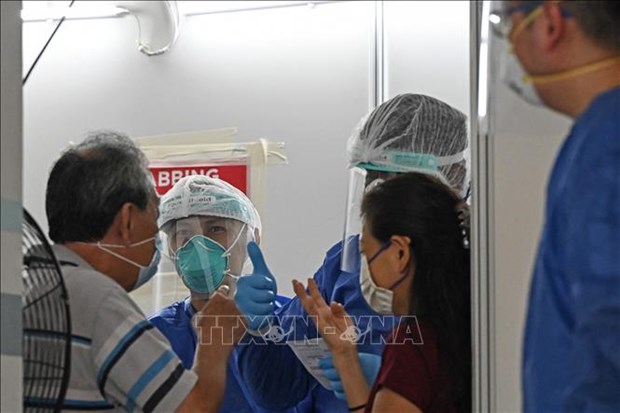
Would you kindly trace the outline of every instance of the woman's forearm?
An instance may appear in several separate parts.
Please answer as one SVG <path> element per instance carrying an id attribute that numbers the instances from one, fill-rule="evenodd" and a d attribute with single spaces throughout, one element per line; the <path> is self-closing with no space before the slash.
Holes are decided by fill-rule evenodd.
<path id="1" fill-rule="evenodd" d="M 370 393 L 368 385 L 362 371 L 357 350 L 353 348 L 353 351 L 349 351 L 345 353 L 337 354 L 333 354 L 333 361 L 341 379 L 346 396 L 349 408 L 361 406 L 359 411 L 363 411 L 362 407 L 366 405 Z"/>

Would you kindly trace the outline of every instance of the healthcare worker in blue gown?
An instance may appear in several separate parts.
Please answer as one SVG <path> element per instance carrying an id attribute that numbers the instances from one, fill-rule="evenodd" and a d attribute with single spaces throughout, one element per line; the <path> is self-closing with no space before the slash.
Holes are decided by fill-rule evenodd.
<path id="1" fill-rule="evenodd" d="M 326 302 L 336 301 L 344 305 L 345 309 L 356 320 L 361 365 L 368 383 L 372 383 L 378 371 L 384 340 L 399 321 L 391 312 L 391 290 L 376 287 L 370 277 L 360 277 L 361 260 L 357 236 L 360 232 L 359 205 L 365 187 L 382 179 L 388 179 L 398 173 L 412 171 L 424 172 L 446 182 L 463 195 L 468 176 L 466 153 L 468 145 L 466 116 L 459 111 L 441 101 L 424 95 L 404 94 L 383 103 L 362 121 L 349 140 L 347 149 L 351 171 L 347 212 L 347 233 L 343 242 L 339 242 L 328 251 L 321 266 L 313 276 Z M 350 406 L 346 406 L 342 386 L 329 358 L 322 360 L 320 364 L 334 391 L 326 389 L 308 372 L 284 342 L 318 337 L 317 332 L 298 299 L 294 298 L 280 308 L 275 307 L 277 284 L 256 245 L 250 244 L 249 249 L 255 272 L 238 280 L 235 298 L 238 307 L 247 317 L 254 335 L 246 335 L 244 343 L 240 343 L 237 357 L 238 369 L 257 404 L 267 409 L 275 410 L 295 406 L 304 401 L 307 412 L 347 412 Z"/>
<path id="2" fill-rule="evenodd" d="M 552 2 L 508 2 L 496 15 L 494 32 L 505 37 L 514 53 L 506 62 L 506 80 L 509 86 L 528 102 L 540 106 L 544 105 L 576 120 L 560 149 L 548 182 L 543 230 L 531 283 L 525 335 L 523 365 L 524 412 L 590 411 L 595 412 L 620 412 L 620 6 L 617 1 L 580 1 Z"/>
<path id="3" fill-rule="evenodd" d="M 197 338 L 191 320 L 197 310 L 203 307 L 211 294 L 223 285 L 228 286 L 229 294 L 234 293 L 236 281 L 247 262 L 247 246 L 250 241 L 260 242 L 261 222 L 258 213 L 250 200 L 240 191 L 222 180 L 200 175 L 184 177 L 168 192 L 161 198 L 159 224 L 161 232 L 163 255 L 169 259 L 183 283 L 190 290 L 190 296 L 161 310 L 148 319 L 166 336 L 187 370 L 193 366 Z M 255 405 L 237 370 L 237 352 L 233 351 L 228 366 L 224 399 L 219 411 L 229 413 L 258 412 L 266 411 Z M 275 302 L 276 308 L 289 299 L 277 296 Z M 291 408 L 283 411 L 296 412 L 298 408 Z"/>

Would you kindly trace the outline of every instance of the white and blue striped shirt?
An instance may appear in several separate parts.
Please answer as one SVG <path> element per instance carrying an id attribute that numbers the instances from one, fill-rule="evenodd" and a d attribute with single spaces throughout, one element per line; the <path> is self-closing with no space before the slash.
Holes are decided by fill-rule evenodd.
<path id="1" fill-rule="evenodd" d="M 147 321 L 144 315 L 122 287 L 109 277 L 94 270 L 87 262 L 64 246 L 57 245 L 52 248 L 59 259 L 68 292 L 72 327 L 71 374 L 63 411 L 125 411 L 129 412 L 174 411 L 185 399 L 197 381 L 195 372 L 185 370 L 164 336 Z"/>

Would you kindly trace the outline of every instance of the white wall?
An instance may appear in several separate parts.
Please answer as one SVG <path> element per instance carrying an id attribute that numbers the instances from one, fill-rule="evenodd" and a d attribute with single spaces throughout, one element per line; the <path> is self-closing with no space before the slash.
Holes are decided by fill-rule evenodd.
<path id="1" fill-rule="evenodd" d="M 269 168 L 264 248 L 271 268 L 280 280 L 280 292 L 291 295 L 290 279 L 309 277 L 320 264 L 327 249 L 342 236 L 346 181 L 345 141 L 369 106 L 370 48 L 374 3 L 361 1 L 296 8 L 184 17 L 176 46 L 164 56 L 148 58 L 135 51 L 137 29 L 132 18 L 66 21 L 33 73 L 25 90 L 25 204 L 34 211 L 37 219 L 45 223 L 43 191 L 51 163 L 69 140 L 78 140 L 86 129 L 112 128 L 140 136 L 238 126 L 241 140 L 253 140 L 260 137 L 286 142 L 289 165 Z M 465 111 L 468 100 L 468 8 L 462 2 L 389 2 L 386 6 L 386 22 L 392 29 L 387 33 L 392 83 L 388 95 L 406 91 L 432 94 Z M 24 63 L 27 68 L 51 29 L 46 23 L 26 23 L 24 29 Z M 449 18 L 442 24 L 424 26 L 424 32 L 409 21 L 423 15 L 425 20 Z M 400 54 L 409 55 L 409 48 L 423 54 L 422 59 L 399 58 Z M 464 68 L 456 74 L 449 67 Z"/>
<path id="2" fill-rule="evenodd" d="M 461 1 L 384 1 L 386 73 L 387 79 L 386 98 L 390 98 L 400 93 L 411 92 L 429 95 L 442 100 L 463 112 L 469 117 L 470 107 L 470 77 L 469 52 L 470 38 L 469 3 Z"/>
<path id="3" fill-rule="evenodd" d="M 0 3 L 1 13 L 1 54 L 0 58 L 1 72 L 1 120 L 0 125 L 1 187 L 0 210 L 1 218 L 0 281 L 1 353 L 1 385 L 0 412 L 17 412 L 22 410 L 22 402 L 21 311 L 21 295 L 22 291 L 21 272 L 22 162 L 22 102 L 21 79 L 21 22 L 19 18 L 20 1 L 4 1 Z"/>

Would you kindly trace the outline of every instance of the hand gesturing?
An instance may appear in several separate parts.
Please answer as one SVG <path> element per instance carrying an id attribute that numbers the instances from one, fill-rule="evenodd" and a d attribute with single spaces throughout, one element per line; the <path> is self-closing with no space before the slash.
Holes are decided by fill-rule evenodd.
<path id="1" fill-rule="evenodd" d="M 338 354 L 352 352 L 356 352 L 356 343 L 359 333 L 351 318 L 346 312 L 341 304 L 334 302 L 329 307 L 320 293 L 314 280 L 308 278 L 308 285 L 309 295 L 305 290 L 303 284 L 295 280 L 293 282 L 293 287 L 296 294 L 306 311 L 311 317 L 321 335 L 333 354 Z"/>

